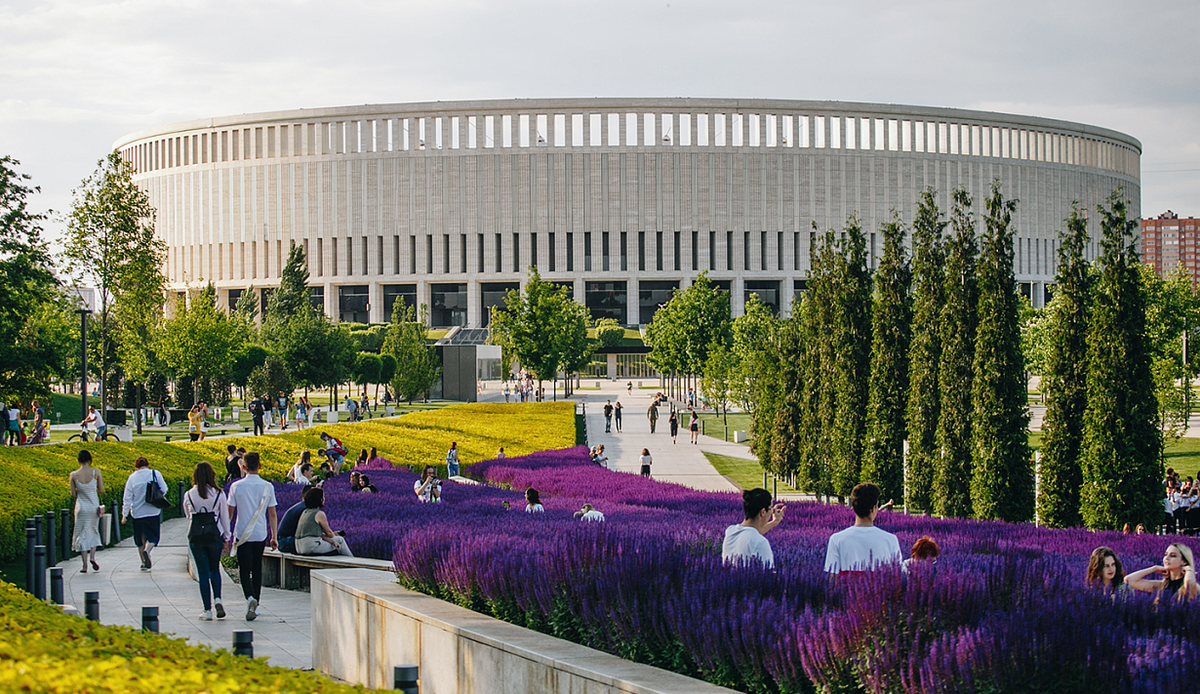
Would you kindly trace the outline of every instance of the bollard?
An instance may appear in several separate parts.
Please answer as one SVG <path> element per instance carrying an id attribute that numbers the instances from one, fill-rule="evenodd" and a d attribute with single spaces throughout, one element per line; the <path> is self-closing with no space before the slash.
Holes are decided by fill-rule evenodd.
<path id="1" fill-rule="evenodd" d="M 45 512 L 45 520 L 46 536 L 45 541 L 47 566 L 55 566 L 57 563 L 57 552 L 58 538 L 56 532 L 56 515 L 54 511 Z"/>
<path id="2" fill-rule="evenodd" d="M 729 438 L 728 437 L 728 426 L 726 425 L 725 424 L 724 429 L 723 440 L 727 442 L 728 442 Z"/>
<path id="3" fill-rule="evenodd" d="M 415 665 L 403 665 L 399 666 L 394 666 L 394 689 L 409 694 L 419 694 L 419 687 L 418 683 L 419 675 L 419 666 Z"/>
<path id="4" fill-rule="evenodd" d="M 35 537 L 37 545 L 45 545 L 44 524 L 44 519 L 41 515 L 33 516 L 34 523 L 34 527 L 36 531 L 36 535 Z"/>
<path id="5" fill-rule="evenodd" d="M 67 508 L 60 510 L 60 523 L 62 530 L 63 539 L 62 552 L 61 556 L 64 561 L 71 558 L 71 543 L 72 537 L 70 512 Z"/>
<path id="6" fill-rule="evenodd" d="M 120 504 L 115 502 L 111 505 L 112 509 L 110 512 L 112 517 L 112 536 L 115 544 L 121 543 L 120 516 Z"/>
<path id="7" fill-rule="evenodd" d="M 98 622 L 100 621 L 99 591 L 88 591 L 84 593 L 85 603 L 85 615 L 88 620 Z"/>
<path id="8" fill-rule="evenodd" d="M 705 421 L 702 420 L 700 423 L 700 431 L 701 435 L 705 435 Z"/>
<path id="9" fill-rule="evenodd" d="M 34 585 L 34 548 L 36 545 L 36 531 L 33 525 L 32 519 L 26 519 L 26 568 L 25 577 L 26 581 L 25 586 L 26 591 L 32 592 Z"/>
<path id="10" fill-rule="evenodd" d="M 186 489 L 184 481 L 179 481 L 177 485 L 177 509 L 180 515 L 184 515 L 183 502 Z"/>
<path id="11" fill-rule="evenodd" d="M 46 600 L 46 549 L 45 545 L 39 544 L 34 547 L 34 579 L 31 593 L 32 592 L 35 598 L 42 600 Z"/>
<path id="12" fill-rule="evenodd" d="M 50 570 L 50 583 L 51 603 L 58 605 L 64 605 L 63 569 L 60 567 L 52 567 Z"/>
<path id="13" fill-rule="evenodd" d="M 777 499 L 777 493 L 778 479 L 773 477 L 772 482 L 772 499 Z"/>
<path id="14" fill-rule="evenodd" d="M 148 632 L 155 633 L 159 633 L 159 608 L 156 606 L 142 606 L 142 630 Z"/>
<path id="15" fill-rule="evenodd" d="M 764 470 L 763 475 L 763 488 L 764 490 L 767 486 L 768 474 L 766 470 Z"/>
<path id="16" fill-rule="evenodd" d="M 235 630 L 233 633 L 233 651 L 234 655 L 245 656 L 253 659 L 253 630 Z"/>

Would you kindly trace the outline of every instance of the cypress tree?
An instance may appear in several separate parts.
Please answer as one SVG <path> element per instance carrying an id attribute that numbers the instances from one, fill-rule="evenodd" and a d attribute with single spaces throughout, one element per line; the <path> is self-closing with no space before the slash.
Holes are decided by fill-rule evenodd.
<path id="1" fill-rule="evenodd" d="M 804 382 L 806 355 L 805 343 L 801 340 L 800 307 L 796 306 L 792 317 L 782 323 L 777 336 L 779 352 L 774 384 L 777 395 L 770 413 L 773 419 L 769 466 L 776 474 L 784 477 L 800 473 L 803 463 L 802 451 L 804 443 Z M 755 416 L 766 416 L 765 411 L 761 406 L 755 412 Z"/>
<path id="2" fill-rule="evenodd" d="M 874 481 L 880 488 L 883 499 L 903 499 L 903 447 L 906 434 L 905 414 L 909 379 L 909 354 L 912 324 L 910 291 L 912 276 L 909 260 L 904 244 L 905 230 L 897 219 L 880 228 L 884 243 L 883 254 L 875 275 L 873 305 L 871 313 L 872 333 L 868 403 L 866 448 L 861 471 L 861 481 Z"/>
<path id="3" fill-rule="evenodd" d="M 973 419 L 971 429 L 972 466 L 971 503 L 976 517 L 1017 522 L 1032 520 L 1034 507 L 1032 467 L 1029 458 L 1028 434 L 1027 383 L 1020 341 L 1019 300 L 1013 262 L 1013 232 L 1011 220 L 1017 202 L 1005 199 L 996 180 L 985 203 L 984 233 L 979 261 L 977 326 L 972 385 Z"/>
<path id="4" fill-rule="evenodd" d="M 1081 506 L 1084 523 L 1092 529 L 1115 529 L 1125 523 L 1155 525 L 1162 512 L 1160 503 L 1162 466 L 1158 456 L 1160 432 L 1157 427 L 1157 403 L 1150 366 L 1150 349 L 1145 320 L 1145 300 L 1139 274 L 1136 241 L 1138 222 L 1127 217 L 1127 203 L 1116 190 L 1099 209 L 1102 233 L 1100 268 L 1087 338 L 1088 352 L 1087 401 L 1084 417 Z"/>
<path id="5" fill-rule="evenodd" d="M 270 294 L 264 317 L 267 322 L 277 325 L 287 323 L 293 316 L 306 315 L 312 312 L 310 293 L 308 286 L 309 274 L 305 253 L 301 246 L 293 244 L 290 249 L 289 256 L 280 276 L 280 286 Z"/>
<path id="6" fill-rule="evenodd" d="M 942 220 L 932 189 L 927 189 L 921 194 L 913 224 L 913 258 L 912 262 L 913 308 L 912 340 L 909 354 L 910 372 L 906 420 L 909 444 L 905 485 L 907 506 L 926 512 L 934 511 L 932 492 L 935 467 L 940 456 L 936 435 L 941 411 L 939 380 L 939 366 L 941 359 L 940 321 L 943 304 L 945 254 L 943 243 L 943 231 L 947 223 Z"/>
<path id="7" fill-rule="evenodd" d="M 934 470 L 934 509 L 937 514 L 946 517 L 966 517 L 970 515 L 972 384 L 978 300 L 976 269 L 977 245 L 974 221 L 971 216 L 972 199 L 964 189 L 957 189 L 952 194 L 954 204 L 951 217 L 952 235 L 948 242 L 943 291 L 943 308 L 939 326 L 942 351 L 939 374 L 941 404 L 937 435 L 937 445 L 941 452 Z"/>
<path id="8" fill-rule="evenodd" d="M 832 492 L 831 479 L 832 435 L 836 404 L 832 375 L 834 359 L 833 341 L 830 337 L 834 329 L 835 272 L 838 252 L 832 234 L 827 232 L 823 237 L 815 241 L 810 251 L 810 269 L 799 324 L 801 342 L 807 346 L 800 365 L 803 395 L 801 405 L 800 467 L 797 480 L 798 488 L 827 498 Z"/>
<path id="9" fill-rule="evenodd" d="M 1088 240 L 1087 221 L 1076 203 L 1066 221 L 1066 228 L 1060 236 L 1059 260 L 1056 278 L 1056 292 L 1050 307 L 1049 354 L 1047 366 L 1042 377 L 1042 389 L 1046 396 L 1046 413 L 1043 419 L 1039 491 L 1037 499 L 1037 512 L 1040 523 L 1053 527 L 1072 527 L 1081 525 L 1080 502 L 1082 475 L 1080 464 L 1087 385 L 1087 331 L 1091 311 L 1093 280 L 1090 265 L 1084 255 Z"/>
<path id="10" fill-rule="evenodd" d="M 835 308 L 833 379 L 835 402 L 831 466 L 831 482 L 838 498 L 847 496 L 858 483 L 864 446 L 870 361 L 871 329 L 871 278 L 867 263 L 866 238 L 856 218 L 851 218 L 847 224 L 837 257 Z"/>

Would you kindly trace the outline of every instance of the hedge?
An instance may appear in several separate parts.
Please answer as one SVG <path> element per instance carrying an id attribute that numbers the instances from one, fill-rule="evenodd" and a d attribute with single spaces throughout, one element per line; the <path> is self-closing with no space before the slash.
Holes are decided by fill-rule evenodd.
<path id="1" fill-rule="evenodd" d="M 268 666 L 264 660 L 234 656 L 229 651 L 189 645 L 182 639 L 142 632 L 128 627 L 108 626 L 64 614 L 61 609 L 36 599 L 11 584 L 0 581 L 0 627 L 5 635 L 0 641 L 0 691 L 75 692 L 213 693 L 304 692 L 334 693 L 367 691 L 360 686 L 340 685 L 313 673 Z"/>
<path id="2" fill-rule="evenodd" d="M 226 446 L 231 443 L 261 453 L 265 478 L 282 479 L 304 449 L 321 449 L 320 432 L 326 432 L 340 439 L 351 450 L 348 459 L 352 462 L 362 448 L 376 447 L 380 455 L 402 465 L 414 468 L 428 463 L 439 464 L 440 475 L 445 473 L 444 457 L 451 441 L 457 441 L 462 463 L 492 458 L 501 445 L 509 455 L 521 455 L 542 450 L 570 447 L 575 441 L 574 403 L 546 403 L 538 404 L 469 404 L 413 413 L 400 417 L 322 426 L 270 436 L 229 437 L 198 442 L 110 442 L 66 443 L 32 447 L 0 447 L 0 538 L 0 561 L 10 561 L 24 553 L 24 518 L 72 506 L 67 479 L 70 472 L 77 468 L 77 453 L 84 447 L 92 453 L 95 467 L 104 473 L 106 492 L 102 501 L 109 504 L 119 501 L 125 481 L 137 456 L 144 456 L 165 476 L 170 490 L 168 498 L 177 503 L 177 482 L 184 481 L 189 485 L 194 464 L 204 459 L 212 462 L 222 476 Z"/>

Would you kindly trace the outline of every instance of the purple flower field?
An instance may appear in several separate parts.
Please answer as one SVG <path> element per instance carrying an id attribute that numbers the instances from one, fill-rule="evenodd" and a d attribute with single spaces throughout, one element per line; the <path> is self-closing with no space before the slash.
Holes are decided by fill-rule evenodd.
<path id="1" fill-rule="evenodd" d="M 444 484 L 442 504 L 420 504 L 412 492 L 414 473 L 395 469 L 371 469 L 379 494 L 351 494 L 346 475 L 326 484 L 326 510 L 335 529 L 345 529 L 356 555 L 393 559 L 402 584 L 519 624 L 629 658 L 748 692 L 1179 692 L 1195 690 L 1200 676 L 1200 603 L 1183 604 L 1140 593 L 1112 598 L 1082 585 L 1089 553 L 1099 544 L 1114 548 L 1128 572 L 1158 563 L 1170 538 L 1045 529 L 997 522 L 940 520 L 883 511 L 876 524 L 898 535 L 903 548 L 930 534 L 943 549 L 936 566 L 920 565 L 906 576 L 896 567 L 832 584 L 822 570 L 828 536 L 853 522 L 850 509 L 813 503 L 791 503 L 783 523 L 768 534 L 778 569 L 722 567 L 719 546 L 726 526 L 741 521 L 740 495 L 702 492 L 590 465 L 584 447 L 474 464 L 467 474 L 496 486 Z M 587 501 L 607 516 L 606 523 L 580 523 L 571 514 Z M 523 492 L 530 485 L 540 490 L 545 514 L 525 514 Z M 285 508 L 299 498 L 298 487 L 279 485 L 279 503 Z"/>

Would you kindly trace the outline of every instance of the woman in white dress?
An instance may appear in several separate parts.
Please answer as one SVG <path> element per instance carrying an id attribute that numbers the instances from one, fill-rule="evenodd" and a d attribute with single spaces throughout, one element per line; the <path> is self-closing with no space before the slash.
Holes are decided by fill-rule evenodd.
<path id="1" fill-rule="evenodd" d="M 87 573 L 89 560 L 93 570 L 98 571 L 99 567 L 95 559 L 95 550 L 101 543 L 99 524 L 101 509 L 99 498 L 104 489 L 101 471 L 91 468 L 92 456 L 87 450 L 81 450 L 78 455 L 79 468 L 71 473 L 69 477 L 72 495 L 76 500 L 74 518 L 74 526 L 72 549 L 80 554 L 83 565 L 80 573 Z"/>

